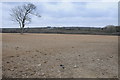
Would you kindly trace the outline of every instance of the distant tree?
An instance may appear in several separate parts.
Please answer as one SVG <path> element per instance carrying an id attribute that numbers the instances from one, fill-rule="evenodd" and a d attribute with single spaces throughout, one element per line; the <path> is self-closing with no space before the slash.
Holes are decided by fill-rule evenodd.
<path id="1" fill-rule="evenodd" d="M 115 32 L 116 31 L 116 27 L 113 25 L 108 25 L 104 27 L 108 32 Z"/>
<path id="2" fill-rule="evenodd" d="M 107 28 L 116 27 L 113 25 L 106 25 L 108 26 L 104 26 Z"/>
<path id="3" fill-rule="evenodd" d="M 12 20 L 13 21 L 18 23 L 20 27 L 21 31 L 21 34 L 23 34 L 25 25 L 30 23 L 31 21 L 31 15 L 35 15 L 36 16 L 41 17 L 39 14 L 35 13 L 36 9 L 36 6 L 34 4 L 30 3 L 26 4 L 23 4 L 25 5 L 14 7 L 16 8 L 11 9 L 11 13 L 10 13 Z"/>

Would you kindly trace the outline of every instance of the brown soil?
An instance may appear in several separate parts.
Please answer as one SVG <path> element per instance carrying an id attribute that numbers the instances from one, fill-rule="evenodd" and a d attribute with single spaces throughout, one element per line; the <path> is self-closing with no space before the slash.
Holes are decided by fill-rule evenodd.
<path id="1" fill-rule="evenodd" d="M 81 35 L 61 34 L 24 34 L 24 35 L 8 33 L 5 33 L 1 35 L 3 36 L 2 41 L 3 44 L 2 47 L 3 75 L 4 77 L 8 77 L 15 78 L 15 77 L 20 78 L 114 78 L 118 77 L 118 37 L 116 36 L 93 35 Z"/>

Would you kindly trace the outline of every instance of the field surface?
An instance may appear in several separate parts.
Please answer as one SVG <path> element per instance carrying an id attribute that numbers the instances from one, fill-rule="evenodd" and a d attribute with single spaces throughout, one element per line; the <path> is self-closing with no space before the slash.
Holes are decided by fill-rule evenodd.
<path id="1" fill-rule="evenodd" d="M 2 51 L 3 77 L 20 78 L 116 78 L 118 75 L 118 37 L 116 36 L 93 35 L 81 35 L 61 34 L 26 34 L 22 35 L 14 33 L 15 34 L 9 33 L 5 33 L 3 34 L 2 35 Z"/>

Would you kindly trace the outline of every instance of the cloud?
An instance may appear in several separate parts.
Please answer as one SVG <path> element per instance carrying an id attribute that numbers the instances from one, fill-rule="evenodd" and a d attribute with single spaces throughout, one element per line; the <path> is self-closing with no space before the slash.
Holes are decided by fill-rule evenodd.
<path id="1" fill-rule="evenodd" d="M 0 3 L 0 29 L 2 26 L 2 3 Z"/>
<path id="2" fill-rule="evenodd" d="M 36 27 L 37 26 L 49 26 L 47 25 L 54 26 L 99 26 L 105 26 L 109 24 L 115 25 L 119 24 L 117 22 L 118 17 L 117 6 L 118 8 L 117 2 L 38 2 L 31 2 L 37 6 L 37 12 L 43 17 L 39 18 L 35 16 L 32 16 L 32 23 L 26 26 Z M 10 21 L 9 17 L 9 10 L 14 7 L 20 5 L 25 4 L 23 3 L 3 3 L 3 19 L 4 23 L 3 27 L 7 27 L 9 25 L 10 25 L 9 27 L 13 27 L 18 26 L 18 25 Z"/>
<path id="3" fill-rule="evenodd" d="M 119 0 L 28 0 L 31 2 L 119 2 Z M 1 0 L 1 2 L 27 2 L 27 0 L 16 0 L 18 1 L 14 0 Z"/>

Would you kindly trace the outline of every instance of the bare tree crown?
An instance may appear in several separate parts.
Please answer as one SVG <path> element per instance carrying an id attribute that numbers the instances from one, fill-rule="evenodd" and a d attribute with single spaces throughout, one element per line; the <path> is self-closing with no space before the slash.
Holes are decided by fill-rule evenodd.
<path id="1" fill-rule="evenodd" d="M 32 14 L 36 16 L 41 17 L 41 16 L 35 13 L 36 7 L 34 4 L 30 3 L 26 4 L 23 4 L 25 5 L 14 7 L 16 8 L 11 9 L 11 14 L 10 14 L 12 18 L 12 21 L 14 21 L 18 23 L 19 23 L 21 29 L 24 29 L 24 28 L 26 24 L 31 22 L 31 16 L 30 18 L 31 14 Z M 22 30 L 22 31 L 23 31 L 24 30 Z"/>

